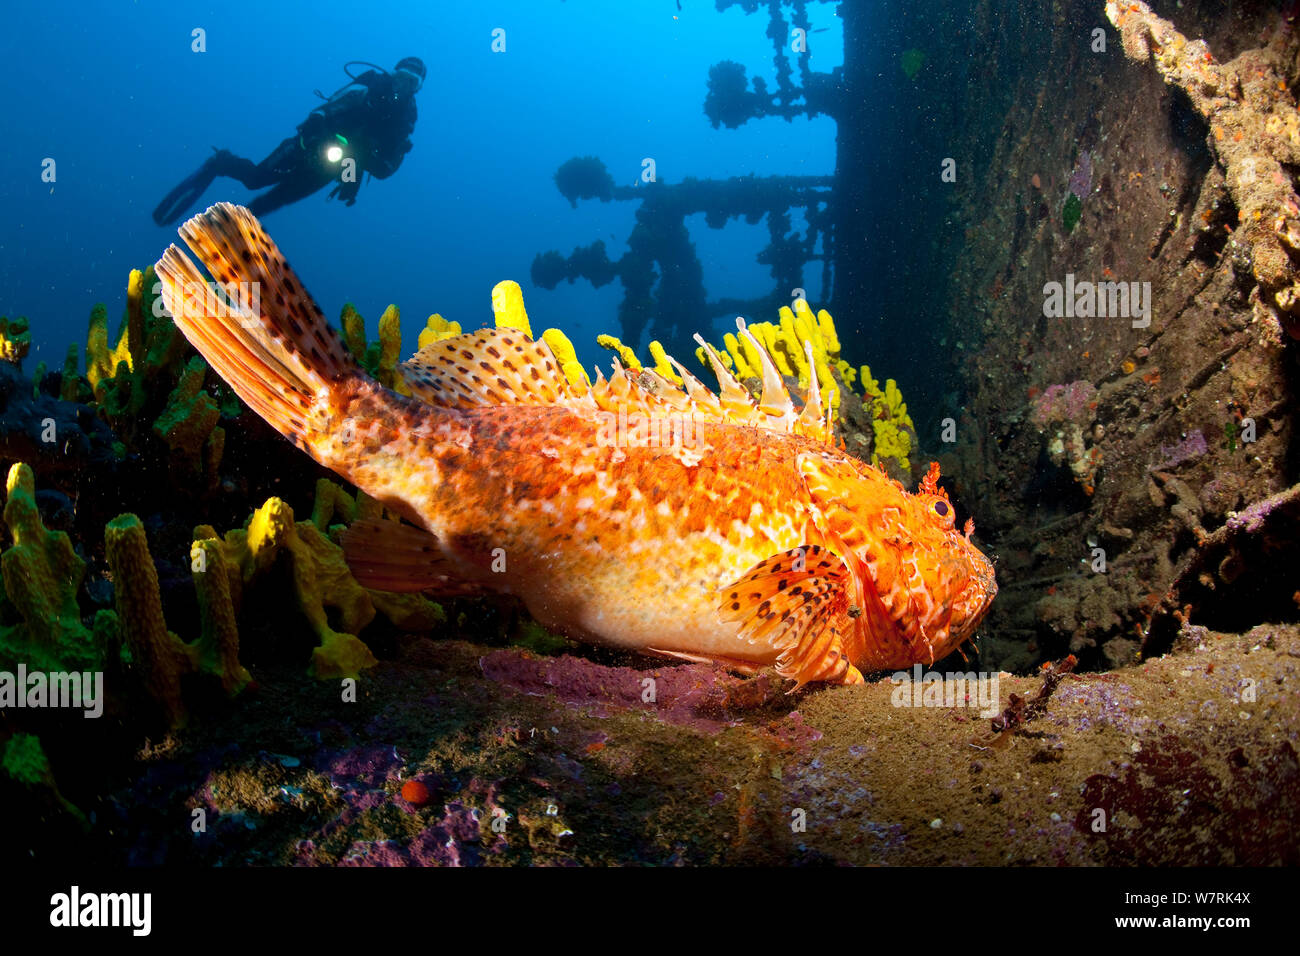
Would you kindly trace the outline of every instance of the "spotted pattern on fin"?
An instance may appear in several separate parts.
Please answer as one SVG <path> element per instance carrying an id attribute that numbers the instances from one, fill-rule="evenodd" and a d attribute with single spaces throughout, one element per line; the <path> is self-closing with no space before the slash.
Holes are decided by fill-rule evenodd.
<path id="1" fill-rule="evenodd" d="M 601 412 L 636 414 L 749 426 L 785 434 L 798 434 L 829 444 L 833 434 L 833 423 L 824 415 L 819 383 L 813 378 L 805 407 L 797 412 L 763 344 L 745 329 L 743 320 L 738 320 L 741 334 L 758 351 L 764 372 L 762 397 L 757 403 L 702 339 L 720 384 L 717 396 L 670 356 L 664 358 L 683 379 L 680 385 L 650 368 L 628 369 L 615 357 L 608 380 L 597 368 L 595 382 L 586 390 L 578 390 L 562 372 L 561 365 L 545 342 L 534 342 L 521 330 L 504 327 L 490 328 L 431 342 L 399 367 L 412 395 L 437 407 L 462 408 L 514 405 L 562 405 L 588 416 Z"/>
<path id="2" fill-rule="evenodd" d="M 848 594 L 849 571 L 839 556 L 820 545 L 808 545 L 772 556 L 756 565 L 745 577 L 722 591 L 719 610 L 723 620 L 739 622 L 739 636 L 751 644 L 762 643 L 779 652 L 776 662 L 778 674 L 796 679 L 798 687 L 811 680 L 839 680 L 847 683 L 860 682 L 861 674 L 845 676 L 853 668 L 843 646 L 852 624 Z"/>
<path id="3" fill-rule="evenodd" d="M 329 429 L 335 415 L 354 394 L 363 373 L 308 292 L 303 288 L 283 254 L 247 209 L 221 202 L 184 223 L 179 233 L 216 281 L 209 284 L 193 261 L 174 244 L 168 248 L 155 267 L 161 283 L 163 302 L 180 330 L 244 402 L 299 447 L 311 452 L 311 437 Z"/>
<path id="4" fill-rule="evenodd" d="M 483 329 L 429 343 L 399 367 L 413 395 L 432 405 L 456 408 L 510 405 L 548 405 L 569 403 L 578 397 L 547 345 L 534 341 L 520 330 L 506 327 Z"/>

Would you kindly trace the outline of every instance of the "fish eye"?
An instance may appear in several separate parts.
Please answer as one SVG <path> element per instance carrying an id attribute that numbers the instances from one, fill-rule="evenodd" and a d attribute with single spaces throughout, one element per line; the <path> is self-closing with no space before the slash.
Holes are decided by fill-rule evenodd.
<path id="1" fill-rule="evenodd" d="M 948 504 L 944 501 L 940 500 L 934 503 L 934 509 L 937 514 L 942 517 L 947 517 L 950 511 Z"/>

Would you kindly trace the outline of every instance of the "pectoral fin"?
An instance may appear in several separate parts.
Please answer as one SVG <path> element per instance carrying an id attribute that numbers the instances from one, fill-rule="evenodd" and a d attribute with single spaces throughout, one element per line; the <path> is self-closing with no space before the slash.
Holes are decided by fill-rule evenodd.
<path id="1" fill-rule="evenodd" d="M 781 676 L 795 679 L 797 688 L 810 681 L 861 683 L 864 679 L 845 654 L 845 641 L 854 625 L 849 596 L 850 571 L 838 555 L 819 545 L 806 545 L 770 557 L 753 568 L 745 577 L 721 591 L 719 610 L 723 619 L 740 623 L 739 635 L 751 643 L 764 644 L 777 651 L 776 670 Z"/>

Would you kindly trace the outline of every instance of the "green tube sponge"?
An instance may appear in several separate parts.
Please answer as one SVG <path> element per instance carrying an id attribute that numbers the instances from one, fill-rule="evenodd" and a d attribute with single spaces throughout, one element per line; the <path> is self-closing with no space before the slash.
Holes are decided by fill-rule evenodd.
<path id="1" fill-rule="evenodd" d="M 86 374 L 96 403 L 100 405 L 102 414 L 128 445 L 134 445 L 139 430 L 148 421 L 140 422 L 139 417 L 152 395 L 162 393 L 174 385 L 182 391 L 170 399 L 166 414 L 185 418 L 187 413 L 207 410 L 192 407 L 190 386 L 177 383 L 189 370 L 183 364 L 189 347 L 185 338 L 161 306 L 156 275 L 151 267 L 144 271 L 132 270 L 128 281 L 126 310 L 115 343 L 110 347 L 105 306 L 97 305 L 92 311 L 86 345 Z M 178 423 L 170 418 L 162 422 L 164 427 L 175 427 Z M 184 411 L 173 407 L 172 403 L 185 403 Z M 65 388 L 71 388 L 65 365 Z M 178 433 L 174 440 L 183 440 Z"/>
<path id="2" fill-rule="evenodd" d="M 365 589 L 371 602 L 377 611 L 382 614 L 396 627 L 402 630 L 415 633 L 430 631 L 446 622 L 446 615 L 442 606 L 417 593 L 396 593 Z"/>
<path id="3" fill-rule="evenodd" d="M 200 539 L 193 542 L 191 550 L 191 570 L 199 606 L 202 631 L 198 642 L 199 662 L 203 670 L 218 676 L 226 693 L 231 696 L 239 693 L 251 680 L 249 673 L 239 662 L 239 638 L 228 571 L 220 542 L 213 539 Z"/>
<path id="4" fill-rule="evenodd" d="M 97 401 L 102 401 L 103 390 L 116 374 L 118 361 L 130 361 L 124 354 L 120 354 L 118 349 L 110 349 L 108 345 L 107 314 L 106 306 L 101 303 L 93 307 L 90 318 L 86 344 L 87 374 Z"/>
<path id="5" fill-rule="evenodd" d="M 390 304 L 381 316 L 378 329 L 379 339 L 379 351 L 377 365 L 374 374 L 385 387 L 394 388 L 398 378 L 396 369 L 400 353 L 401 343 L 400 312 L 396 304 Z"/>
<path id="6" fill-rule="evenodd" d="M 60 391 L 60 398 L 65 401 L 79 401 L 83 398 L 81 391 L 82 384 L 79 373 L 79 358 L 77 345 L 73 342 L 69 347 L 61 374 Z"/>
<path id="7" fill-rule="evenodd" d="M 199 470 L 204 446 L 220 419 L 220 410 L 210 395 L 202 389 L 207 366 L 201 357 L 195 356 L 188 363 L 177 384 L 169 396 L 165 408 L 153 425 L 153 432 L 165 442 L 177 458 L 193 470 Z"/>
<path id="8" fill-rule="evenodd" d="M 337 523 L 350 524 L 357 517 L 357 504 L 354 498 L 338 484 L 325 478 L 317 479 L 311 522 L 322 532 L 327 532 L 334 519 L 338 519 Z"/>
<path id="9" fill-rule="evenodd" d="M 363 318 L 351 303 L 346 303 L 343 307 L 340 320 L 344 342 L 348 349 L 358 361 L 362 361 L 366 351 L 366 339 Z"/>
<path id="10" fill-rule="evenodd" d="M 183 722 L 185 714 L 181 693 L 181 677 L 196 670 L 199 663 L 197 647 L 183 642 L 165 627 L 156 568 L 149 552 L 143 527 L 137 515 L 126 513 L 108 522 L 105 532 L 106 557 L 113 575 L 116 608 L 121 636 L 141 674 L 147 692 L 162 708 L 173 728 Z"/>
<path id="11" fill-rule="evenodd" d="M 378 341 L 367 343 L 364 319 L 352 304 L 344 304 L 340 320 L 345 345 L 363 367 L 386 387 L 393 388 L 404 394 L 409 394 L 404 378 L 397 371 L 401 345 L 400 312 L 396 305 L 389 305 L 378 322 Z"/>
<path id="12" fill-rule="evenodd" d="M 62 809 L 85 831 L 89 831 L 89 824 L 83 813 L 60 793 L 55 781 L 49 761 L 37 736 L 21 732 L 13 735 L 0 749 L 0 772 L 14 784 L 30 793 L 44 793 L 44 799 L 39 799 L 35 806 L 30 804 L 24 809 L 40 811 L 40 803 L 50 803 L 49 809 Z"/>
<path id="13" fill-rule="evenodd" d="M 0 556 L 0 569 L 7 598 L 25 623 L 0 639 L 0 657 L 26 661 L 30 667 L 46 670 L 73 670 L 98 669 L 102 664 L 89 631 L 82 624 L 76 596 L 85 572 L 85 562 L 77 555 L 66 532 L 46 530 L 36 505 L 34 474 L 28 464 L 16 463 L 10 469 L 7 480 L 7 499 L 3 515 L 15 543 Z"/>
<path id="14" fill-rule="evenodd" d="M 147 376 L 151 378 L 161 373 L 172 375 L 179 374 L 182 361 L 188 350 L 187 340 L 158 301 L 161 297 L 161 287 L 152 265 L 144 271 L 138 306 L 141 326 L 145 329 L 144 337 L 137 355 L 138 359 L 144 366 Z"/>
<path id="15" fill-rule="evenodd" d="M 216 488 L 220 481 L 220 466 L 224 453 L 226 434 L 224 428 L 217 426 L 212 429 L 204 445 L 204 470 L 207 480 L 207 487 L 211 490 Z"/>
<path id="16" fill-rule="evenodd" d="M 363 490 L 358 490 L 356 499 L 357 505 L 357 518 L 363 518 L 382 519 L 385 515 L 385 510 L 382 502 L 366 494 Z"/>
<path id="17" fill-rule="evenodd" d="M 107 662 L 121 662 L 129 664 L 131 660 L 129 650 L 123 646 L 117 613 L 110 609 L 101 609 L 96 612 L 93 622 L 93 642 Z"/>

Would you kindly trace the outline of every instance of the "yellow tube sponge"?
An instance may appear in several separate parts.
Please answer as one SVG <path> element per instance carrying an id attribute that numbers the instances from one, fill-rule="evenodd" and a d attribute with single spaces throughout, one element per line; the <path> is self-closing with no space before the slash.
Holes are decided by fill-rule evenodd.
<path id="1" fill-rule="evenodd" d="M 786 377 L 793 377 L 797 375 L 798 365 L 792 366 L 788 360 L 786 354 L 778 348 L 778 339 L 780 332 L 780 326 L 769 322 L 751 323 L 747 328 L 759 341 L 768 353 L 781 376 Z"/>
<path id="2" fill-rule="evenodd" d="M 607 334 L 602 334 L 597 337 L 597 344 L 618 354 L 623 365 L 630 370 L 637 371 L 642 370 L 642 365 L 633 350 L 623 344 L 617 337 Z"/>
<path id="3" fill-rule="evenodd" d="M 128 274 L 127 309 L 125 327 L 125 336 L 119 338 L 118 348 L 125 346 L 132 358 L 132 371 L 143 355 L 145 332 L 145 321 L 143 306 L 145 275 L 139 270 L 134 269 Z"/>
<path id="4" fill-rule="evenodd" d="M 88 330 L 86 351 L 87 361 L 87 376 L 98 401 L 102 401 L 101 393 L 107 382 L 113 379 L 120 364 L 125 363 L 128 372 L 132 369 L 133 360 L 129 350 L 127 336 L 122 335 L 114 348 L 108 347 L 107 308 L 102 304 L 97 304 L 92 310 Z"/>
<path id="5" fill-rule="evenodd" d="M 649 343 L 649 350 L 654 363 L 653 368 L 656 373 L 667 380 L 679 385 L 683 384 L 683 380 L 668 360 L 666 351 L 659 341 L 655 340 Z"/>
<path id="6" fill-rule="evenodd" d="M 318 679 L 357 677 L 361 670 L 374 666 L 377 661 L 367 646 L 355 635 L 374 618 L 375 610 L 365 590 L 358 584 L 346 565 L 342 549 L 329 540 L 310 522 L 300 522 L 284 545 L 294 557 L 292 564 L 294 588 L 299 604 L 322 643 L 313 650 L 309 674 Z M 335 631 L 329 625 L 325 609 L 326 603 L 340 610 L 342 631 Z"/>
<path id="7" fill-rule="evenodd" d="M 22 316 L 11 320 L 0 316 L 0 359 L 19 365 L 28 352 L 31 344 L 31 336 L 28 320 Z"/>
<path id="8" fill-rule="evenodd" d="M 729 353 L 725 351 L 719 351 L 715 350 L 723 366 L 729 370 L 734 370 L 734 363 Z M 697 359 L 701 365 L 707 368 L 710 366 L 709 356 L 703 346 L 698 346 L 695 352 Z"/>
<path id="9" fill-rule="evenodd" d="M 457 322 L 445 320 L 440 314 L 435 313 L 428 318 L 425 328 L 421 330 L 418 337 L 417 348 L 422 349 L 433 343 L 462 334 L 461 325 Z"/>
<path id="10" fill-rule="evenodd" d="M 747 340 L 740 339 L 734 334 L 729 332 L 724 335 L 724 345 L 734 361 L 734 371 L 737 377 L 743 380 L 750 378 L 761 378 L 761 364 L 756 353 Z"/>
<path id="11" fill-rule="evenodd" d="M 909 459 L 912 448 L 911 436 L 914 426 L 896 383 L 893 379 L 888 379 L 883 390 L 872 374 L 869 366 L 865 365 L 861 368 L 864 404 L 870 411 L 875 439 L 873 446 L 873 463 L 879 464 L 881 459 L 890 458 L 896 459 L 904 469 L 910 469 Z"/>
<path id="12" fill-rule="evenodd" d="M 295 522 L 291 507 L 274 496 L 255 512 L 246 529 L 233 530 L 226 535 L 222 545 L 228 566 L 237 569 L 246 593 L 248 583 L 284 553 L 288 555 L 296 602 L 321 642 L 313 652 L 309 673 L 316 678 L 356 677 L 361 670 L 378 662 L 356 634 L 372 620 L 376 611 L 367 594 L 347 568 L 341 548 L 328 539 L 312 521 Z M 338 608 L 342 631 L 336 631 L 329 626 L 326 607 Z"/>
<path id="13" fill-rule="evenodd" d="M 773 341 L 774 359 L 780 354 L 789 370 L 783 374 L 796 376 L 800 387 L 806 389 L 811 381 L 805 352 L 795 330 L 794 316 L 789 307 L 781 307 L 779 314 L 779 319 Z"/>
<path id="14" fill-rule="evenodd" d="M 406 631 L 428 631 L 445 622 L 446 616 L 441 606 L 418 593 L 391 593 L 366 588 L 365 591 L 376 611 L 384 615 L 394 626 Z M 338 534 L 329 534 L 331 527 L 337 532 L 341 525 L 351 524 L 358 517 L 361 510 L 359 503 L 338 484 L 322 477 L 317 482 L 311 523 L 337 545 Z M 358 496 L 377 505 L 379 503 L 359 492 Z"/>
<path id="15" fill-rule="evenodd" d="M 831 315 L 827 310 L 823 309 L 817 312 L 816 318 L 819 330 L 823 339 L 827 353 L 833 358 L 838 359 L 841 351 L 840 341 Z"/>
<path id="16" fill-rule="evenodd" d="M 492 291 L 492 305 L 495 316 L 495 323 L 498 328 L 513 328 L 523 331 L 531 339 L 533 335 L 524 304 L 521 286 L 512 280 L 506 280 L 497 284 Z"/>
<path id="17" fill-rule="evenodd" d="M 585 393 L 590 385 L 590 381 L 581 364 L 577 359 L 574 346 L 565 334 L 559 329 L 551 328 L 543 332 L 542 339 L 547 344 L 570 384 L 576 387 L 580 393 Z"/>
<path id="18" fill-rule="evenodd" d="M 882 459 L 891 458 L 896 460 L 905 468 L 910 468 L 909 458 L 911 451 L 911 438 L 909 433 L 901 428 L 897 422 L 884 420 L 877 420 L 872 423 L 875 438 L 872 455 L 874 464 L 879 464 Z"/>
<path id="19" fill-rule="evenodd" d="M 427 632 L 446 622 L 446 614 L 441 606 L 418 593 L 395 593 L 366 589 L 366 593 L 377 611 L 382 614 L 397 628 L 411 632 Z"/>
<path id="20" fill-rule="evenodd" d="M 294 516 L 291 508 L 279 497 L 271 497 L 251 516 L 243 541 L 244 547 L 236 550 L 240 559 L 237 564 L 244 580 L 248 581 L 256 574 L 270 566 L 275 559 L 280 549 L 294 531 Z"/>
<path id="21" fill-rule="evenodd" d="M 181 693 L 181 677 L 198 669 L 197 646 L 185 644 L 165 627 L 157 573 L 149 552 L 143 527 L 138 517 L 128 513 L 119 516 L 108 523 L 105 530 L 106 557 L 113 575 L 115 602 L 121 637 L 129 649 L 147 692 L 162 708 L 173 728 L 183 722 L 185 714 Z"/>

